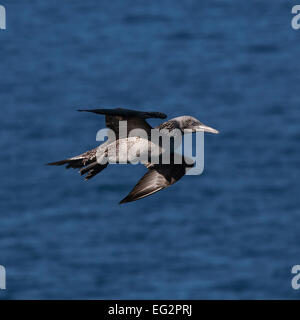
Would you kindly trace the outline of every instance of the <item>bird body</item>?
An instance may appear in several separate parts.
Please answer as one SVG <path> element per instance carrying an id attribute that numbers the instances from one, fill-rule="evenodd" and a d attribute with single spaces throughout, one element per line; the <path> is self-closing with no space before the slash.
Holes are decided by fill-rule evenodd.
<path id="1" fill-rule="evenodd" d="M 152 157 L 158 157 L 164 152 L 163 148 L 149 140 L 141 137 L 135 136 L 137 137 L 132 137 L 124 138 L 116 140 L 111 143 L 104 146 L 102 145 L 99 146 L 97 152 L 97 159 L 98 163 L 107 163 L 105 162 L 114 163 L 127 163 L 136 164 L 141 159 L 145 160 L 141 162 L 148 162 L 150 153 Z"/>

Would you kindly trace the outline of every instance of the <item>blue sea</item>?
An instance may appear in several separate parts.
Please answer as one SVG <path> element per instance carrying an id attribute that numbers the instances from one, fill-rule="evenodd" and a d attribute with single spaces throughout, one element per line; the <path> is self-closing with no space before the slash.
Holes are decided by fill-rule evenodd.
<path id="1" fill-rule="evenodd" d="M 300 263 L 300 32 L 291 28 L 292 8 L 298 1 L 182 0 L 139 1 L 129 0 L 100 1 L 0 0 L 6 9 L 7 30 L 0 30 L 1 171 L 0 208 L 0 264 L 6 268 L 6 290 L 0 290 L 0 299 L 300 299 L 300 292 L 291 288 L 292 266 Z M 49 162 L 74 156 L 98 145 L 95 133 L 106 125 L 103 116 L 77 112 L 77 108 L 108 108 L 126 107 L 139 110 L 164 112 L 171 118 L 182 115 L 190 115 L 219 130 L 219 135 L 205 134 L 205 169 L 201 176 L 186 176 L 178 183 L 165 190 L 142 200 L 123 205 L 118 204 L 129 192 L 145 171 L 145 167 L 128 165 L 111 166 L 86 183 L 76 170 L 44 166 Z M 155 119 L 148 121 L 154 126 L 162 121 Z"/>

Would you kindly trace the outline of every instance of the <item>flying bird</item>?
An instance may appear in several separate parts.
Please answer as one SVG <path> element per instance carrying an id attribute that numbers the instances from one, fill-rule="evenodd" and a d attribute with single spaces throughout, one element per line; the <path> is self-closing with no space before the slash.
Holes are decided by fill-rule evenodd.
<path id="1" fill-rule="evenodd" d="M 64 160 L 48 163 L 48 165 L 55 165 L 59 166 L 64 165 L 68 168 L 80 169 L 80 174 L 85 176 L 85 180 L 89 180 L 106 168 L 111 160 L 117 163 L 128 159 L 127 151 L 123 152 L 122 146 L 123 142 L 129 148 L 138 146 L 142 152 L 149 152 L 151 150 L 151 129 L 153 129 L 145 119 L 154 118 L 165 119 L 167 115 L 160 112 L 146 112 L 120 108 L 115 109 L 103 109 L 77 110 L 81 112 L 91 112 L 97 114 L 105 115 L 106 127 L 112 130 L 116 137 L 114 141 L 108 140 L 97 147 L 84 153 Z M 150 159 L 144 163 L 148 170 L 145 175 L 141 178 L 132 190 L 119 204 L 138 200 L 155 193 L 170 186 L 182 178 L 193 165 L 186 162 L 183 156 L 180 164 L 175 163 L 175 152 L 171 149 L 170 164 L 158 163 L 151 163 Z M 217 134 L 218 131 L 205 125 L 195 118 L 190 116 L 181 116 L 164 122 L 154 129 L 160 130 L 164 129 L 164 132 L 171 132 L 175 129 L 182 134 L 185 132 L 208 132 Z M 124 138 L 119 136 L 120 121 L 127 121 L 127 136 Z M 143 129 L 146 133 L 148 137 L 129 136 L 129 133 L 135 129 Z M 116 151 L 113 160 L 109 154 L 109 149 L 113 143 Z M 109 161 L 104 163 L 98 160 L 102 157 L 106 157 Z M 165 151 L 159 147 L 159 156 Z"/>

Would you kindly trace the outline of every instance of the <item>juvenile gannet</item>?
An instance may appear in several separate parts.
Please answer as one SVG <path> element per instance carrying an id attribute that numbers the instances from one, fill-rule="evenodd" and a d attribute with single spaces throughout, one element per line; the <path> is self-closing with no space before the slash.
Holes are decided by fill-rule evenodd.
<path id="1" fill-rule="evenodd" d="M 48 163 L 48 165 L 66 165 L 66 168 L 80 168 L 81 175 L 86 175 L 84 180 L 89 180 L 107 167 L 109 163 L 102 164 L 97 157 L 100 155 L 107 155 L 108 150 L 112 143 L 116 144 L 117 156 L 117 163 L 120 157 L 124 156 L 121 151 L 118 153 L 119 145 L 123 142 L 130 144 L 138 142 L 148 151 L 148 145 L 151 134 L 152 127 L 147 123 L 146 119 L 151 118 L 159 118 L 164 119 L 167 117 L 164 113 L 156 112 L 144 112 L 120 108 L 115 109 L 107 109 L 77 110 L 105 115 L 106 123 L 106 127 L 110 129 L 115 133 L 116 138 L 115 142 L 107 141 L 95 148 L 77 156 L 56 162 Z M 131 202 L 143 198 L 161 190 L 173 184 L 185 175 L 186 171 L 194 165 L 187 164 L 182 156 L 182 164 L 176 164 L 174 160 L 174 152 L 171 150 L 170 164 L 154 164 L 149 160 L 145 165 L 148 169 L 147 173 L 143 176 L 132 190 L 120 203 Z M 205 125 L 195 118 L 190 116 L 182 116 L 168 120 L 155 128 L 159 130 L 163 129 L 170 131 L 177 129 L 183 134 L 184 132 L 194 132 L 198 131 L 214 133 L 218 133 L 218 131 Z M 134 129 L 143 129 L 147 134 L 148 140 L 135 137 L 127 138 L 119 137 L 119 121 L 127 120 L 127 134 Z"/>

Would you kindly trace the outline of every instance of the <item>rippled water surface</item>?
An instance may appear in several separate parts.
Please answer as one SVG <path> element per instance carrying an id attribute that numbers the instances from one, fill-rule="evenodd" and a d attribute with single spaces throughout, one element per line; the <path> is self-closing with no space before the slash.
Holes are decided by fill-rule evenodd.
<path id="1" fill-rule="evenodd" d="M 214 299 L 243 299 L 285 298 L 299 299 L 300 293 L 291 288 L 291 266 L 300 263 L 300 166 L 300 104 L 299 31 L 294 31 L 290 25 L 293 1 L 280 0 L 274 1 L 174 1 L 169 0 L 153 1 L 92 1 L 20 1 L 1 1 L 7 9 L 7 31 L 0 30 L 0 87 L 1 115 L 0 119 L 2 162 L 0 169 L 2 179 L 0 218 L 0 263 L 7 269 L 7 291 L 0 291 L 0 298 L 11 299 L 79 299 Z M 170 188 L 143 200 L 121 206 L 117 204 L 133 187 L 145 170 L 142 166 L 112 166 L 87 183 L 74 171 L 44 166 L 47 162 L 63 159 L 94 147 L 96 131 L 104 126 L 104 117 L 74 112 L 79 107 L 125 107 L 166 112 L 170 118 L 188 113 L 220 131 L 220 135 L 205 135 L 205 170 L 202 176 L 187 176 Z M 161 123 L 154 119 L 153 126 Z"/>

